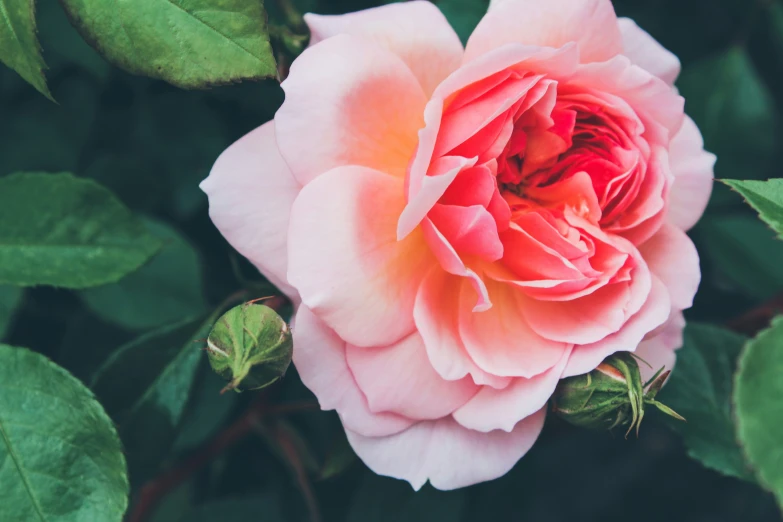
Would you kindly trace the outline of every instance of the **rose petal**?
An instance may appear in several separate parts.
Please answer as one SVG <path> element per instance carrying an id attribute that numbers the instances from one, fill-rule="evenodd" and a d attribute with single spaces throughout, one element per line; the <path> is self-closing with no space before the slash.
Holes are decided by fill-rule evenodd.
<path id="1" fill-rule="evenodd" d="M 490 280 L 486 282 L 493 304 L 491 309 L 481 312 L 473 312 L 473 303 L 475 299 L 472 291 L 464 285 L 460 299 L 459 330 L 467 352 L 479 368 L 493 375 L 508 377 L 523 377 L 530 378 L 542 373 L 556 365 L 568 347 L 566 343 L 553 341 L 545 338 L 536 333 L 525 319 L 525 307 L 537 305 L 526 298 L 520 290 L 508 285 Z"/>
<path id="2" fill-rule="evenodd" d="M 571 352 L 570 346 L 555 366 L 543 373 L 531 378 L 514 378 L 508 386 L 502 389 L 496 389 L 485 386 L 463 406 L 454 412 L 453 416 L 463 427 L 483 432 L 501 429 L 508 432 L 512 431 L 518 422 L 544 408 L 555 389 L 561 377 Z"/>
<path id="3" fill-rule="evenodd" d="M 489 262 L 497 260 L 503 257 L 503 245 L 498 235 L 497 224 L 495 220 L 485 207 L 477 205 L 467 207 L 451 205 L 436 204 L 430 211 L 428 215 L 432 222 L 459 254 L 467 256 L 472 255 Z"/>
<path id="4" fill-rule="evenodd" d="M 668 85 L 673 85 L 679 73 L 681 68 L 679 59 L 672 53 L 666 49 L 632 20 L 628 18 L 620 18 L 618 20 L 623 42 L 623 54 L 629 58 L 632 62 L 665 81 Z"/>
<path id="5" fill-rule="evenodd" d="M 463 53 L 463 47 L 457 35 L 439 9 L 432 2 L 418 1 L 391 4 L 342 15 L 326 15 L 306 14 L 304 18 L 311 31 L 310 46 L 337 34 L 347 34 L 366 38 L 398 55 L 408 66 L 418 79 L 426 95 L 430 95 L 437 85 L 449 74 L 459 67 Z"/>
<path id="6" fill-rule="evenodd" d="M 414 333 L 395 344 L 385 347 L 363 348 L 348 345 L 346 353 L 348 364 L 356 381 L 366 397 L 371 411 L 397 413 L 409 418 L 422 420 L 439 418 L 450 414 L 465 403 L 479 390 L 470 378 L 453 381 L 447 381 L 440 377 L 430 364 L 422 338 L 419 333 Z"/>
<path id="7" fill-rule="evenodd" d="M 349 343 L 359 346 L 385 346 L 393 343 L 413 332 L 413 305 L 418 287 L 426 272 L 435 262 L 420 232 L 412 234 L 402 241 L 396 239 L 397 218 L 404 204 L 402 180 L 367 168 L 353 166 L 333 169 L 305 186 L 293 205 L 289 229 L 289 281 L 299 291 L 304 303 Z"/>
<path id="8" fill-rule="evenodd" d="M 688 230 L 697 222 L 704 212 L 711 194 L 714 174 L 713 169 L 717 157 L 703 149 L 703 141 L 700 131 L 692 119 L 686 116 L 681 128 L 671 141 L 669 152 L 669 159 L 674 180 L 669 197 L 669 207 L 667 220 L 683 230 Z"/>
<path id="9" fill-rule="evenodd" d="M 669 316 L 671 309 L 669 297 L 664 284 L 653 276 L 649 296 L 640 310 L 627 321 L 619 331 L 595 343 L 575 347 L 563 373 L 563 378 L 587 373 L 593 370 L 608 356 L 619 351 L 634 351 L 642 340 L 649 332 L 653 331 L 665 322 Z"/>
<path id="10" fill-rule="evenodd" d="M 502 388 L 511 381 L 507 378 L 493 376 L 478 368 L 468 354 L 460 337 L 458 327 L 459 299 L 462 285 L 468 284 L 464 279 L 450 274 L 439 267 L 433 267 L 422 282 L 417 294 L 414 309 L 414 319 L 418 330 L 422 337 L 430 363 L 437 373 L 443 378 L 449 380 L 458 380 L 470 374 L 475 384 L 486 385 Z"/>
<path id="11" fill-rule="evenodd" d="M 366 39 L 347 35 L 337 35 L 305 50 L 292 64 L 288 78 L 282 84 L 285 94 L 285 101 L 275 116 L 277 140 L 281 153 L 299 183 L 306 184 L 331 168 L 344 165 L 362 165 L 402 177 L 417 145 L 417 132 L 423 125 L 423 114 L 426 98 L 416 78 L 405 63 L 398 56 Z"/>
<path id="12" fill-rule="evenodd" d="M 639 365 L 643 380 L 647 381 L 662 367 L 668 370 L 673 370 L 676 360 L 676 351 L 683 345 L 683 330 L 685 326 L 685 319 L 680 311 L 672 311 L 671 315 L 658 334 L 641 342 L 635 352 L 643 361 Z"/>
<path id="13" fill-rule="evenodd" d="M 298 293 L 287 281 L 287 235 L 290 212 L 294 201 L 301 189 L 280 155 L 275 140 L 275 122 L 268 122 L 244 136 L 221 154 L 214 165 L 208 178 L 199 185 L 209 198 L 209 211 L 212 221 L 229 243 L 241 254 L 250 260 L 265 277 L 294 301 L 298 301 Z"/>
<path id="14" fill-rule="evenodd" d="M 654 236 L 638 248 L 650 269 L 667 287 L 671 300 L 672 307 L 678 310 L 690 308 L 699 285 L 701 277 L 698 252 L 690 239 L 682 230 L 671 224 L 665 224 Z"/>
<path id="15" fill-rule="evenodd" d="M 323 410 L 337 410 L 345 427 L 363 435 L 372 436 L 388 435 L 400 432 L 411 425 L 412 421 L 402 416 L 391 413 L 373 413 L 369 408 L 367 401 L 355 381 L 348 366 L 345 355 L 345 343 L 305 306 L 300 306 L 293 323 L 294 337 L 293 361 L 302 381 L 316 396 Z"/>
<path id="16" fill-rule="evenodd" d="M 418 132 L 418 146 L 406 176 L 406 194 L 409 200 L 405 212 L 401 215 L 397 237 L 402 238 L 416 228 L 439 198 L 444 194 L 456 175 L 447 179 L 432 175 L 430 168 L 433 163 L 433 155 L 440 131 L 443 114 L 444 100 L 466 87 L 507 68 L 523 64 L 542 74 L 550 74 L 556 77 L 572 74 L 578 64 L 578 55 L 576 46 L 572 44 L 557 50 L 519 45 L 508 46 L 490 53 L 462 66 L 439 85 L 425 109 L 424 114 L 425 125 Z M 555 84 L 551 83 L 539 95 L 541 96 Z M 473 166 L 474 161 L 466 166 Z"/>
<path id="17" fill-rule="evenodd" d="M 508 472 L 514 465 L 532 446 L 542 429 L 546 410 L 542 410 L 524 419 L 510 433 L 500 430 L 484 433 L 463 428 L 451 416 L 434 421 L 421 421 L 400 433 L 386 437 L 366 437 L 347 429 L 348 440 L 356 453 L 375 473 L 408 481 L 417 491 L 428 481 L 437 489 L 450 490 L 497 478 Z"/>
<path id="18" fill-rule="evenodd" d="M 636 266 L 631 270 L 630 280 L 612 283 L 588 294 L 569 301 L 531 300 L 523 309 L 527 322 L 534 331 L 543 337 L 548 339 L 584 345 L 596 342 L 620 330 L 629 318 L 640 310 L 650 294 L 651 280 L 648 268 L 635 249 L 631 252 Z M 618 242 L 623 242 L 618 238 L 614 239 Z"/>
<path id="19" fill-rule="evenodd" d="M 573 85 L 588 89 L 607 104 L 617 105 L 612 97 L 618 97 L 628 103 L 645 124 L 645 137 L 649 142 L 666 145 L 680 128 L 684 117 L 684 100 L 670 85 L 639 66 L 633 64 L 626 56 L 618 55 L 604 62 L 592 63 L 581 65 L 569 81 Z"/>
<path id="20" fill-rule="evenodd" d="M 559 48 L 570 42 L 578 42 L 581 63 L 607 60 L 622 51 L 622 39 L 611 0 L 506 0 L 494 4 L 475 29 L 468 41 L 464 61 L 468 62 L 487 52 L 511 43 Z"/>
<path id="21" fill-rule="evenodd" d="M 434 225 L 429 218 L 425 218 L 421 228 L 428 245 L 435 256 L 440 265 L 446 272 L 466 278 L 470 282 L 475 294 L 476 303 L 473 310 L 476 311 L 482 311 L 488 309 L 492 306 L 486 287 L 481 277 L 473 270 L 467 267 L 454 248 L 440 231 Z"/>

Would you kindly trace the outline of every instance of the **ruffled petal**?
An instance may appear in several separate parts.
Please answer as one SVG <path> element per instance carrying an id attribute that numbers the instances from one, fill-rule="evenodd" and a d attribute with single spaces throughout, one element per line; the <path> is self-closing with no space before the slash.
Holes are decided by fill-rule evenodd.
<path id="1" fill-rule="evenodd" d="M 462 285 L 471 284 L 459 276 L 452 275 L 438 267 L 434 267 L 422 282 L 417 294 L 414 309 L 414 319 L 418 330 L 422 337 L 430 363 L 437 373 L 443 378 L 449 380 L 458 380 L 470 375 L 475 383 L 500 388 L 509 384 L 510 379 L 506 377 L 496 377 L 478 368 L 466 350 L 459 333 L 459 302 Z"/>
<path id="2" fill-rule="evenodd" d="M 595 343 L 575 347 L 572 352 L 563 374 L 563 378 L 587 373 L 593 370 L 608 356 L 619 351 L 635 351 L 639 344 L 645 336 L 654 331 L 666 321 L 671 311 L 671 305 L 665 285 L 653 276 L 651 289 L 648 298 L 640 310 L 628 320 L 619 331 Z"/>
<path id="3" fill-rule="evenodd" d="M 426 98 L 416 77 L 398 56 L 366 39 L 347 35 L 337 35 L 305 50 L 292 64 L 288 78 L 282 84 L 285 94 L 285 101 L 275 116 L 277 140 L 280 152 L 298 181 L 304 185 L 333 167 L 348 165 L 361 165 L 402 177 L 417 145 L 417 132 L 423 125 L 423 114 Z"/>
<path id="4" fill-rule="evenodd" d="M 502 389 L 496 389 L 489 387 L 482 387 L 480 391 L 463 406 L 453 413 L 453 417 L 464 427 L 484 432 L 500 429 L 508 432 L 512 431 L 518 422 L 544 408 L 555 389 L 560 379 L 571 352 L 571 347 L 564 352 L 557 365 L 543 373 L 531 378 L 516 378 L 506 387 Z"/>
<path id="5" fill-rule="evenodd" d="M 714 174 L 713 169 L 716 159 L 715 155 L 704 150 L 704 144 L 700 131 L 692 119 L 686 116 L 681 128 L 671 141 L 669 153 L 669 159 L 674 180 L 669 196 L 669 205 L 667 220 L 683 230 L 688 230 L 697 222 L 704 212 L 711 194 Z"/>
<path id="6" fill-rule="evenodd" d="M 510 43 L 559 48 L 570 42 L 578 42 L 581 63 L 607 60 L 623 51 L 622 38 L 611 0 L 505 0 L 494 4 L 477 26 L 467 43 L 465 57 L 466 62 L 490 51 Z"/>
<path id="7" fill-rule="evenodd" d="M 676 360 L 676 350 L 683 345 L 683 330 L 685 326 L 685 320 L 681 312 L 673 311 L 670 317 L 657 334 L 641 342 L 635 352 L 644 362 L 639 364 L 643 380 L 647 381 L 662 367 L 668 370 L 673 370 Z"/>
<path id="8" fill-rule="evenodd" d="M 545 408 L 518 423 L 510 433 L 500 430 L 484 433 L 464 428 L 449 416 L 435 421 L 421 421 L 403 432 L 386 437 L 366 437 L 346 429 L 349 441 L 357 455 L 377 474 L 406 480 L 418 491 L 428 480 L 436 489 L 451 490 L 494 479 L 506 474 L 532 446 L 542 429 L 545 417 Z"/>
<path id="9" fill-rule="evenodd" d="M 409 418 L 422 420 L 439 418 L 450 414 L 465 403 L 478 391 L 478 387 L 468 377 L 454 381 L 448 381 L 439 376 L 430 364 L 421 335 L 415 333 L 393 345 L 385 347 L 363 348 L 348 345 L 346 353 L 348 364 L 360 388 L 367 398 L 371 412 L 395 412 Z"/>
<path id="10" fill-rule="evenodd" d="M 276 144 L 274 122 L 268 122 L 244 136 L 222 153 L 211 170 L 209 177 L 199 185 L 209 198 L 209 211 L 212 221 L 229 243 L 241 254 L 251 261 L 265 277 L 294 301 L 298 302 L 298 293 L 287 281 L 287 245 L 289 217 L 293 203 L 301 188 L 300 184 L 295 180 L 279 152 Z"/>
<path id="11" fill-rule="evenodd" d="M 430 2 L 415 0 L 408 2 L 391 4 L 342 15 L 326 15 L 306 14 L 304 18 L 311 31 L 310 46 L 337 34 L 346 34 L 366 38 L 396 54 L 406 63 L 419 81 L 426 95 L 430 95 L 438 84 L 459 66 L 463 53 L 463 47 L 456 33 L 438 8 Z"/>
<path id="12" fill-rule="evenodd" d="M 323 410 L 336 410 L 346 428 L 367 436 L 380 436 L 398 433 L 411 425 L 414 421 L 393 413 L 374 413 L 370 410 L 366 399 L 360 390 L 348 366 L 345 355 L 345 343 L 305 306 L 300 306 L 293 323 L 294 337 L 293 361 L 302 381 L 316 396 Z"/>
<path id="13" fill-rule="evenodd" d="M 672 53 L 666 49 L 632 20 L 628 18 L 620 18 L 618 20 L 623 42 L 623 54 L 629 58 L 632 62 L 665 81 L 668 85 L 673 85 L 679 73 L 681 68 L 679 59 Z"/>
<path id="14" fill-rule="evenodd" d="M 639 247 L 640 252 L 651 270 L 667 287 L 671 300 L 672 307 L 678 310 L 690 308 L 699 285 L 701 277 L 698 252 L 690 239 L 682 230 L 671 224 L 665 224 L 654 236 Z"/>
<path id="15" fill-rule="evenodd" d="M 486 283 L 494 306 L 487 311 L 473 312 L 474 293 L 464 285 L 460 300 L 459 330 L 467 352 L 479 368 L 492 375 L 508 377 L 521 377 L 530 378 L 542 373 L 555 366 L 569 346 L 567 343 L 554 341 L 545 338 L 534 331 L 525 319 L 525 307 L 538 305 L 527 299 L 521 291 L 509 285 L 489 280 Z"/>
<path id="16" fill-rule="evenodd" d="M 299 291 L 304 303 L 349 343 L 359 346 L 386 346 L 403 338 L 414 330 L 413 308 L 416 292 L 426 272 L 435 262 L 420 232 L 412 234 L 402 241 L 396 239 L 397 218 L 404 204 L 402 180 L 371 169 L 353 166 L 337 168 L 319 177 L 303 188 L 292 209 L 289 230 L 289 281 Z"/>

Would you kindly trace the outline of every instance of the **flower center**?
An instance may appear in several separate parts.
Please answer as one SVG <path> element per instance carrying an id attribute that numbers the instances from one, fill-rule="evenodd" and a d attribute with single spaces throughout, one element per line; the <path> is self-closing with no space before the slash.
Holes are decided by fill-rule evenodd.
<path id="1" fill-rule="evenodd" d="M 549 195 L 555 185 L 568 180 L 578 173 L 586 173 L 602 214 L 601 223 L 613 219 L 625 206 L 621 194 L 627 193 L 625 185 L 635 184 L 634 172 L 640 163 L 638 151 L 623 121 L 618 121 L 599 107 L 566 99 L 558 101 L 548 117 L 534 114 L 525 114 L 516 123 L 504 151 L 498 158 L 497 182 L 503 196 L 514 210 L 528 209 L 540 206 L 551 207 L 553 202 Z M 590 211 L 585 199 L 572 194 L 567 203 L 576 214 L 585 215 Z"/>

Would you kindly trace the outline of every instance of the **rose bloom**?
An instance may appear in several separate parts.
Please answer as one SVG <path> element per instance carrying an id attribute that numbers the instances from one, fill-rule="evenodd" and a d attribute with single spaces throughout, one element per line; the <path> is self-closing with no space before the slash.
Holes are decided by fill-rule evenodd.
<path id="1" fill-rule="evenodd" d="M 700 131 L 683 113 L 684 100 L 672 86 L 679 71 L 679 60 L 629 19 L 618 19 L 609 0 L 503 0 L 493 3 L 464 47 L 436 6 L 417 0 L 339 16 L 306 15 L 312 34 L 310 47 L 295 60 L 283 85 L 285 101 L 273 120 L 248 134 L 222 154 L 202 187 L 209 197 L 211 218 L 229 242 L 296 303 L 294 362 L 304 384 L 315 394 L 324 410 L 337 410 L 354 451 L 375 472 L 409 481 L 416 490 L 428 481 L 439 489 L 458 488 L 504 475 L 531 448 L 543 426 L 547 402 L 560 379 L 589 372 L 614 351 L 634 351 L 656 368 L 673 366 L 684 323 L 681 311 L 691 306 L 700 278 L 698 254 L 685 232 L 701 216 L 710 194 L 714 156 L 704 151 Z"/>

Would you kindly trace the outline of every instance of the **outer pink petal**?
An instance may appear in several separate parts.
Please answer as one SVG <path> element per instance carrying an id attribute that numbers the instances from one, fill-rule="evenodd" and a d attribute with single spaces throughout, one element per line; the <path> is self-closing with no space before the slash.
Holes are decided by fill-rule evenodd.
<path id="1" fill-rule="evenodd" d="M 288 223 L 292 205 L 301 188 L 280 155 L 275 140 L 274 122 L 268 122 L 244 136 L 222 153 L 211 170 L 209 177 L 202 182 L 200 187 L 208 196 L 210 217 L 221 233 L 236 250 L 251 261 L 265 277 L 292 299 L 298 301 L 298 293 L 286 280 Z"/>
<path id="2" fill-rule="evenodd" d="M 412 234 L 402 241 L 396 240 L 396 223 L 404 204 L 403 180 L 367 168 L 354 166 L 336 168 L 319 177 L 303 188 L 292 209 L 289 231 L 289 281 L 299 291 L 304 303 L 349 343 L 359 346 L 383 346 L 391 344 L 410 334 L 414 330 L 413 305 L 419 285 L 429 267 L 435 262 L 420 232 Z"/>
<path id="3" fill-rule="evenodd" d="M 331 168 L 344 165 L 360 165 L 402 176 L 417 146 L 417 132 L 423 125 L 423 114 L 426 98 L 416 78 L 405 63 L 398 56 L 367 39 L 339 34 L 307 49 L 292 64 L 289 76 L 282 84 L 286 97 L 275 118 L 277 138 L 281 153 L 297 180 L 304 185 Z"/>
<path id="4" fill-rule="evenodd" d="M 366 436 L 379 436 L 397 433 L 409 427 L 413 421 L 393 413 L 374 413 L 370 411 L 367 401 L 356 383 L 345 358 L 345 343 L 305 306 L 300 306 L 294 321 L 294 342 L 293 361 L 303 382 L 316 396 L 323 411 L 336 409 L 345 427 Z"/>
<path id="5" fill-rule="evenodd" d="M 683 329 L 685 325 L 685 321 L 681 312 L 673 311 L 670 317 L 658 334 L 641 342 L 635 352 L 642 359 L 650 365 L 640 363 L 639 365 L 642 377 L 645 381 L 650 379 L 662 366 L 667 370 L 673 370 L 676 359 L 675 351 L 683 345 Z"/>
<path id="6" fill-rule="evenodd" d="M 348 439 L 358 456 L 376 473 L 408 481 L 418 491 L 428 480 L 437 489 L 450 490 L 497 478 L 507 473 L 532 446 L 542 429 L 546 410 L 542 410 L 518 423 L 512 432 L 497 430 L 487 433 L 483 433 L 461 427 L 451 416 L 434 421 L 423 421 L 398 434 L 386 437 L 365 437 L 346 429 Z"/>
<path id="7" fill-rule="evenodd" d="M 586 373 L 592 371 L 608 356 L 619 351 L 634 351 L 645 336 L 663 324 L 667 319 L 671 311 L 670 301 L 665 285 L 653 276 L 651 290 L 647 300 L 639 311 L 629 319 L 619 331 L 595 343 L 575 347 L 563 373 L 563 378 Z"/>
<path id="8" fill-rule="evenodd" d="M 478 387 L 467 377 L 457 381 L 448 381 L 440 377 L 429 362 L 421 335 L 414 333 L 401 341 L 388 347 L 362 348 L 348 345 L 346 353 L 349 366 L 360 388 L 367 398 L 371 411 L 376 412 L 387 411 L 397 413 L 412 419 L 436 419 L 450 414 L 465 403 L 478 391 Z"/>
<path id="9" fill-rule="evenodd" d="M 348 34 L 367 38 L 397 54 L 408 66 L 418 79 L 425 93 L 429 96 L 437 85 L 449 74 L 458 68 L 462 58 L 463 48 L 459 38 L 439 9 L 430 2 L 416 0 L 409 2 L 391 4 L 343 15 L 329 16 L 310 14 L 305 14 L 305 20 L 311 31 L 310 46 L 338 34 Z"/>
<path id="10" fill-rule="evenodd" d="M 536 306 L 535 302 L 529 301 L 520 290 L 510 285 L 488 280 L 487 285 L 494 306 L 487 311 L 473 312 L 474 295 L 471 289 L 464 285 L 460 300 L 459 330 L 467 352 L 479 368 L 492 375 L 508 377 L 521 377 L 530 378 L 542 373 L 555 366 L 569 347 L 567 343 L 552 341 L 541 336 L 533 330 L 525 319 L 524 308 L 528 306 Z"/>
<path id="11" fill-rule="evenodd" d="M 669 210 L 667 216 L 667 220 L 683 230 L 688 230 L 697 222 L 704 212 L 711 194 L 714 174 L 713 169 L 716 157 L 703 149 L 704 143 L 698 128 L 691 118 L 686 116 L 679 131 L 670 142 L 669 158 L 672 172 L 674 176 L 674 182 L 669 195 Z"/>
<path id="12" fill-rule="evenodd" d="M 467 352 L 460 336 L 458 327 L 459 301 L 462 285 L 470 285 L 465 279 L 448 273 L 439 267 L 434 267 L 422 282 L 417 294 L 414 310 L 414 317 L 417 328 L 422 337 L 430 363 L 441 377 L 448 380 L 459 380 L 470 374 L 475 383 L 501 388 L 509 384 L 510 379 L 491 375 L 478 368 Z"/>
<path id="13" fill-rule="evenodd" d="M 671 300 L 672 307 L 678 310 L 682 310 L 691 307 L 700 282 L 701 277 L 698 252 L 689 237 L 681 230 L 673 225 L 665 224 L 653 237 L 641 245 L 639 249 L 650 269 L 667 287 Z"/>
<path id="14" fill-rule="evenodd" d="M 523 378 L 516 378 L 506 387 L 500 390 L 485 386 L 470 400 L 463 406 L 453 413 L 453 417 L 464 427 L 484 432 L 500 429 L 511 432 L 519 421 L 535 413 L 545 406 L 555 389 L 562 374 L 571 352 L 570 348 L 564 352 L 559 363 L 548 371 L 529 379 Z"/>
<path id="15" fill-rule="evenodd" d="M 679 59 L 672 53 L 666 49 L 632 20 L 628 18 L 619 18 L 619 26 L 622 34 L 623 46 L 623 54 L 629 58 L 632 62 L 665 81 L 668 85 L 673 85 L 681 69 Z"/>
<path id="16" fill-rule="evenodd" d="M 510 43 L 559 48 L 570 42 L 578 42 L 582 63 L 607 60 L 622 51 L 622 39 L 614 10 L 610 0 L 507 0 L 494 4 L 475 29 L 466 45 L 465 62 L 469 61 L 489 51 Z"/>

